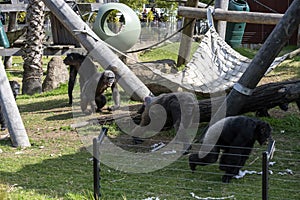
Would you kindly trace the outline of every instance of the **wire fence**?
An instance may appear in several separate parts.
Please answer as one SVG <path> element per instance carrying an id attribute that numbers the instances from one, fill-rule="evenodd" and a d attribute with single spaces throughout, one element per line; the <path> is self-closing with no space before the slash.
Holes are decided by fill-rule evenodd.
<path id="1" fill-rule="evenodd" d="M 111 157 L 110 163 L 101 164 L 101 151 L 100 154 L 100 160 L 96 159 L 94 160 L 99 168 L 93 169 L 101 173 L 94 177 L 94 182 L 99 184 L 94 187 L 95 195 L 95 199 L 153 199 L 157 200 L 168 199 L 267 199 L 299 199 L 300 195 L 300 191 L 298 188 L 300 182 L 299 169 L 300 156 L 298 150 L 288 149 L 288 145 L 285 149 L 276 149 L 274 156 L 271 160 L 267 159 L 263 164 L 263 154 L 268 151 L 267 146 L 260 146 L 257 144 L 253 148 L 249 158 L 244 167 L 240 170 L 239 174 L 232 179 L 230 183 L 223 183 L 221 179 L 225 172 L 219 169 L 219 161 L 205 166 L 197 166 L 196 170 L 192 172 L 189 166 L 189 155 L 184 155 L 169 165 L 158 170 L 145 173 L 127 173 L 122 170 L 122 166 L 126 165 L 130 165 L 134 168 L 144 167 L 143 165 L 139 166 L 134 162 L 128 164 L 124 159 L 130 160 L 132 158 L 125 156 L 122 160 L 116 158 L 120 152 L 111 152 L 106 156 Z M 119 137 L 110 140 L 116 145 L 127 151 L 147 153 L 162 145 L 161 150 L 165 147 L 162 144 L 168 143 L 168 139 L 149 139 L 140 144 L 133 144 L 130 138 Z M 164 157 L 158 157 L 148 162 L 154 166 L 164 162 Z M 94 144 L 95 151 L 99 150 L 99 145 L 103 145 L 98 138 Z M 171 151 L 166 152 L 162 151 L 166 158 L 173 155 Z M 198 151 L 193 148 L 198 144 L 194 144 L 191 151 Z M 267 170 L 268 174 L 263 175 L 263 170 Z M 116 164 L 119 165 L 119 169 L 113 168 Z M 147 156 L 139 158 L 142 160 L 147 158 Z M 231 153 L 227 156 L 233 156 Z"/>

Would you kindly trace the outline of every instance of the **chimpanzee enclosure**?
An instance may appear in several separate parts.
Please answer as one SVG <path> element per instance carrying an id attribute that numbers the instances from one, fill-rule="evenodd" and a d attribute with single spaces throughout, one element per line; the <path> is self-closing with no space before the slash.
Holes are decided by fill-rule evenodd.
<path id="1" fill-rule="evenodd" d="M 204 167 L 199 167 L 193 175 L 188 167 L 187 156 L 182 157 L 163 169 L 148 173 L 124 173 L 120 170 L 125 165 L 114 157 L 119 156 L 119 152 L 111 152 L 111 162 L 119 165 L 120 169 L 114 169 L 101 163 L 101 190 L 102 199 L 226 199 L 260 199 L 262 191 L 261 162 L 262 152 L 266 151 L 266 146 L 261 147 L 256 145 L 250 158 L 243 169 L 250 171 L 251 175 L 247 175 L 241 179 L 234 180 L 229 184 L 224 184 L 219 180 L 223 172 L 218 170 L 218 163 Z M 39 122 L 32 121 L 32 116 L 26 116 L 26 123 L 32 122 L 29 133 L 35 144 L 33 148 L 24 152 L 30 154 L 18 157 L 24 159 L 35 155 L 36 151 L 42 151 L 50 159 L 45 159 L 46 165 L 32 163 L 33 167 L 39 167 L 39 173 L 34 175 L 36 181 L 31 182 L 29 173 L 32 169 L 28 163 L 21 163 L 20 169 L 14 170 L 19 177 L 7 178 L 15 173 L 9 173 L 3 162 L 0 173 L 6 183 L 11 185 L 16 182 L 25 187 L 19 190 L 26 190 L 34 189 L 34 193 L 45 194 L 54 198 L 65 198 L 76 199 L 77 190 L 82 189 L 82 185 L 89 181 L 89 185 L 84 187 L 85 190 L 91 190 L 91 177 L 89 172 L 88 179 L 76 179 L 83 173 L 87 172 L 81 168 L 87 161 L 77 163 L 75 167 L 69 164 L 82 157 L 73 157 L 74 147 L 67 146 L 72 150 L 61 150 L 64 145 L 69 145 L 73 139 L 65 140 L 59 132 L 66 133 L 66 127 L 57 125 L 71 113 L 62 113 L 63 101 L 51 100 L 54 106 L 40 108 L 37 104 L 30 102 L 32 107 L 21 105 L 24 115 L 31 115 L 35 112 L 41 119 L 49 122 L 43 125 Z M 269 196 L 273 199 L 298 199 L 299 195 L 298 187 L 299 183 L 299 142 L 298 127 L 292 127 L 299 122 L 297 107 L 292 102 L 290 110 L 294 112 L 278 116 L 271 112 L 271 116 L 279 118 L 262 119 L 270 122 L 274 128 L 274 137 L 276 141 L 277 149 L 273 158 L 274 164 L 270 169 Z M 150 140 L 138 145 L 133 145 L 130 137 L 126 137 L 122 133 L 116 134 L 113 129 L 119 130 L 113 125 L 109 125 L 109 132 L 112 142 L 129 151 L 146 153 L 152 150 L 152 145 L 168 142 L 174 136 L 174 132 L 164 132 Z M 152 160 L 151 165 L 156 166 L 162 163 L 163 159 Z M 163 152 L 162 157 L 168 158 L 173 152 Z M 47 177 L 48 182 L 44 183 L 39 177 Z M 54 184 L 56 179 L 61 180 L 62 184 Z M 140 168 L 141 166 L 131 163 L 132 167 Z M 46 104 L 42 96 L 39 103 Z M 74 195 L 67 193 L 76 190 Z M 282 112 L 276 109 L 275 114 Z M 200 133 L 205 125 L 201 125 Z M 122 158 L 130 160 L 130 156 Z M 88 168 L 91 172 L 91 163 Z M 19 151 L 14 153 L 19 156 Z M 50 140 L 45 142 L 44 138 Z M 60 149 L 64 154 L 59 153 Z"/>

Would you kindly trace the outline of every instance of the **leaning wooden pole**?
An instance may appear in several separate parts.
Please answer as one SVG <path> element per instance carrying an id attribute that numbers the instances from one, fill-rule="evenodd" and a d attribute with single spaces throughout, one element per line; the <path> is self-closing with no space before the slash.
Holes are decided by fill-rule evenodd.
<path id="1" fill-rule="evenodd" d="M 300 1 L 293 1 L 293 2 L 288 9 L 280 21 L 276 26 L 256 55 L 253 59 L 249 66 L 237 83 L 236 83 L 224 102 L 216 113 L 212 118 L 211 122 L 213 123 L 221 119 L 219 118 L 223 116 L 225 111 L 226 116 L 230 116 L 237 115 L 244 105 L 248 97 L 252 94 L 253 90 L 257 85 L 275 58 L 298 27 L 300 23 L 299 12 L 300 14 Z"/>
<path id="2" fill-rule="evenodd" d="M 4 66 L 1 60 L 0 61 L 0 101 L 1 109 L 3 113 L 3 115 L 7 122 L 7 125 L 10 136 L 11 137 L 12 145 L 16 147 L 28 147 L 32 145 L 30 143 L 21 117 L 15 100 L 5 71 Z"/>
<path id="3" fill-rule="evenodd" d="M 49 9 L 65 27 L 82 45 L 89 53 L 89 57 L 90 56 L 96 61 L 105 69 L 113 66 L 113 70 L 117 73 L 118 82 L 123 89 L 130 95 L 135 99 L 142 100 L 151 93 L 150 91 L 134 74 L 118 57 L 107 45 L 107 44 L 98 37 L 91 29 L 72 9 L 64 0 L 42 0 Z"/>

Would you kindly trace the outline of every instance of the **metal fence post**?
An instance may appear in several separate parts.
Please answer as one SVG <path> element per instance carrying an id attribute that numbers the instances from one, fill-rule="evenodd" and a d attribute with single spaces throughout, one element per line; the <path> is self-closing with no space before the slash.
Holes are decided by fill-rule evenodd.
<path id="1" fill-rule="evenodd" d="M 93 171 L 94 189 L 94 199 L 96 200 L 100 199 L 100 169 L 99 152 L 99 143 L 97 138 L 94 138 L 93 141 Z"/>

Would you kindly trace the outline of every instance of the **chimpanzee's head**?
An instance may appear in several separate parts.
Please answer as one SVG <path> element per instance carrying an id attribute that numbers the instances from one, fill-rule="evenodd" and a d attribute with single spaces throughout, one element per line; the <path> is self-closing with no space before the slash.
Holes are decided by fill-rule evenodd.
<path id="1" fill-rule="evenodd" d="M 115 81 L 115 74 L 110 70 L 105 70 L 103 73 L 103 81 L 107 87 L 111 87 Z"/>
<path id="2" fill-rule="evenodd" d="M 255 138 L 259 143 L 261 145 L 265 144 L 271 136 L 272 129 L 270 125 L 268 123 L 261 121 L 257 121 L 256 126 L 256 131 L 255 129 L 256 133 Z"/>
<path id="3" fill-rule="evenodd" d="M 82 63 L 86 56 L 76 53 L 70 53 L 68 54 L 67 54 L 66 58 L 63 60 L 64 64 L 69 65 L 81 65 L 81 63 Z"/>

